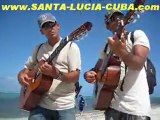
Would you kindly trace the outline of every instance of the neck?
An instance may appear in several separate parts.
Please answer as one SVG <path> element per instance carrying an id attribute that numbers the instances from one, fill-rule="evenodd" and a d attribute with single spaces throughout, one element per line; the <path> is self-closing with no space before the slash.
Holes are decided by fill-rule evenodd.
<path id="1" fill-rule="evenodd" d="M 59 36 L 55 38 L 48 38 L 48 43 L 52 46 L 53 46 L 60 40 L 60 36 Z"/>

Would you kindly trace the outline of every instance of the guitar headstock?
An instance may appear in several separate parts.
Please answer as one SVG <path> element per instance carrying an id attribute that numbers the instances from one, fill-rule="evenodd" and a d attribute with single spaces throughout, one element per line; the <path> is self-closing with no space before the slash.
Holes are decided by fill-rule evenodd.
<path id="1" fill-rule="evenodd" d="M 125 26 L 133 21 L 134 21 L 135 17 L 139 15 L 137 14 L 139 10 L 140 11 L 139 9 L 138 11 L 138 7 L 141 5 L 144 5 L 145 1 L 146 0 L 136 0 L 134 3 L 134 10 L 132 10 L 128 11 L 124 17 L 123 21 L 118 22 L 121 24 L 119 24 L 119 28 L 117 32 L 119 38 L 120 38 L 124 37 L 122 36 L 124 29 Z"/>
<path id="2" fill-rule="evenodd" d="M 71 41 L 78 40 L 83 37 L 83 36 L 87 34 L 87 32 L 91 30 L 92 26 L 92 23 L 90 22 L 85 22 L 85 23 L 71 33 L 68 37 L 68 41 Z"/>
<path id="3" fill-rule="evenodd" d="M 137 16 L 139 15 L 136 13 L 139 13 L 137 12 L 141 10 L 138 10 L 138 8 L 140 5 L 144 5 L 145 1 L 146 0 L 136 0 L 134 3 L 134 9 L 136 10 L 131 10 L 128 12 L 127 13 L 124 18 L 125 18 L 124 21 L 124 25 L 128 24 L 134 20 L 136 15 Z"/>

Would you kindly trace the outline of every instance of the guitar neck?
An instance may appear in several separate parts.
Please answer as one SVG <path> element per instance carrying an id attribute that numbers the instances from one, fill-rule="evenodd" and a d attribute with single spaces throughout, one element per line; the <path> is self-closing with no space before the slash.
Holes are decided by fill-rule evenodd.
<path id="1" fill-rule="evenodd" d="M 50 64 L 52 63 L 52 61 L 60 52 L 69 41 L 68 42 L 67 36 L 65 39 L 61 41 L 59 45 L 55 50 L 49 57 L 46 61 Z"/>
<path id="2" fill-rule="evenodd" d="M 87 32 L 91 30 L 92 24 L 91 22 L 85 22 L 85 23 L 75 30 L 67 37 L 65 37 L 65 39 L 61 41 L 60 45 L 55 49 L 55 50 L 49 57 L 46 61 L 50 64 L 52 63 L 52 61 L 60 52 L 69 41 L 77 40 L 87 33 Z"/>
<path id="3" fill-rule="evenodd" d="M 108 66 L 109 61 L 111 57 L 113 54 L 112 50 L 110 50 L 110 51 L 106 57 L 105 57 L 102 69 L 101 70 L 102 76 L 103 76 Z"/>

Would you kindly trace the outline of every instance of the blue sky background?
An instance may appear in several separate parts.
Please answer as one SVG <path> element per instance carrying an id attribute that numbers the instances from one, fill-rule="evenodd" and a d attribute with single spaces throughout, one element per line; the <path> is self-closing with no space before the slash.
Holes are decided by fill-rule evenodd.
<path id="1" fill-rule="evenodd" d="M 87 37 L 80 41 L 76 42 L 80 48 L 81 52 L 82 63 L 82 67 L 80 79 L 80 83 L 83 87 L 81 93 L 82 94 L 91 96 L 93 91 L 93 85 L 87 83 L 83 78 L 83 73 L 88 70 L 94 66 L 99 56 L 99 52 L 106 42 L 108 36 L 112 34 L 105 28 L 104 21 L 104 16 L 107 12 L 106 10 L 98 11 L 2 11 L 0 7 L 0 57 L 1 55 L 0 62 L 0 92 L 20 92 L 20 86 L 17 80 L 17 74 L 22 68 L 29 55 L 31 55 L 33 48 L 38 44 L 46 41 L 45 37 L 40 34 L 37 22 L 37 18 L 39 14 L 49 12 L 56 16 L 57 20 L 60 24 L 61 28 L 60 32 L 62 37 L 65 37 L 82 24 L 87 21 L 93 22 L 93 29 L 89 32 Z M 160 46 L 159 34 L 160 36 L 160 22 L 159 24 L 160 16 L 160 11 L 145 11 L 141 16 L 136 23 L 127 25 L 127 31 L 132 31 L 136 29 L 142 29 L 147 35 L 150 41 L 151 47 L 150 57 L 156 67 L 157 75 L 157 86 L 153 95 L 154 96 L 160 96 L 160 74 L 159 76 L 160 68 L 160 55 L 159 53 L 160 49 L 159 44 Z M 26 4 L 37 3 L 60 3 L 60 0 L 38 0 L 34 1 L 30 0 L 0 0 L 0 5 L 5 4 Z M 112 3 L 118 3 L 120 0 L 106 0 L 107 2 L 103 0 L 91 0 L 91 3 L 98 2 L 103 4 Z M 61 3 L 79 3 L 83 2 L 88 3 L 90 0 L 62 0 Z M 148 0 L 145 4 L 156 4 L 160 5 L 160 2 L 156 0 Z M 130 3 L 135 0 L 121 0 L 120 3 Z M 122 11 L 125 13 L 128 11 Z"/>

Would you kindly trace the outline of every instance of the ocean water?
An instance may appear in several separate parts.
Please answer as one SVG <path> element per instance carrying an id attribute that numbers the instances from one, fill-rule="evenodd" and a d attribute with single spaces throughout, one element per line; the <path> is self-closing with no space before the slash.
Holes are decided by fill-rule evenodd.
<path id="1" fill-rule="evenodd" d="M 0 120 L 8 119 L 11 120 L 17 119 L 19 118 L 23 120 L 22 118 L 26 119 L 27 115 L 28 117 L 28 112 L 23 110 L 19 108 L 19 93 L 1 93 L 0 91 Z M 86 103 L 85 111 L 93 110 L 92 109 L 92 101 L 93 103 L 92 97 L 85 97 Z M 79 112 L 78 107 L 78 105 L 75 106 L 77 106 L 76 108 L 76 112 Z"/>
<path id="2" fill-rule="evenodd" d="M 28 112 L 25 111 L 20 109 L 19 106 L 19 93 L 0 93 L 0 120 L 8 119 L 12 120 L 13 118 L 13 120 L 19 118 L 21 118 L 23 120 L 24 117 L 25 119 L 28 115 Z M 84 109 L 85 111 L 89 111 L 93 110 L 92 106 L 93 102 L 93 98 L 90 96 L 86 96 L 84 97 L 86 101 L 86 107 Z M 152 105 L 160 106 L 160 97 L 151 97 L 151 101 Z M 78 113 L 78 109 L 76 109 L 77 111 Z"/>
<path id="3" fill-rule="evenodd" d="M 0 93 L 0 120 L 4 120 L 1 118 L 12 118 L 10 119 L 18 118 L 27 117 L 28 115 L 28 113 L 23 111 L 20 109 L 19 108 L 19 94 L 17 93 Z"/>

